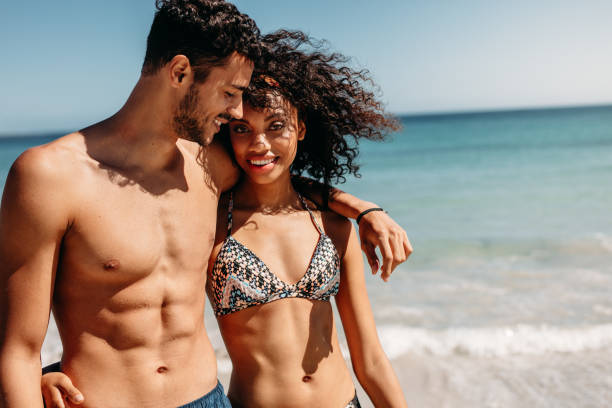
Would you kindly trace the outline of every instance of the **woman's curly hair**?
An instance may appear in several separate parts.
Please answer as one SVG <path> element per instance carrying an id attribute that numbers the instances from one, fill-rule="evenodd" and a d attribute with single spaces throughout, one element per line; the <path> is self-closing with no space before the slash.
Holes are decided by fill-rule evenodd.
<path id="1" fill-rule="evenodd" d="M 187 57 L 194 68 L 196 81 L 204 81 L 211 67 L 224 65 L 228 56 L 235 52 L 247 57 L 256 63 L 260 55 L 260 33 L 254 21 L 247 15 L 240 12 L 233 4 L 220 0 L 156 0 L 157 10 L 147 40 L 147 48 L 142 70 L 142 74 L 153 74 L 177 55 L 181 54 Z"/>
<path id="2" fill-rule="evenodd" d="M 244 102 L 255 108 L 269 107 L 273 100 L 265 95 L 279 94 L 297 108 L 299 120 L 304 121 L 306 128 L 305 138 L 299 143 L 296 157 L 291 168 L 292 175 L 298 176 L 306 174 L 324 185 L 324 206 L 333 183 L 344 183 L 347 173 L 359 177 L 359 165 L 355 163 L 360 139 L 383 140 L 390 132 L 400 129 L 399 121 L 386 114 L 376 94 L 378 90 L 366 70 L 355 70 L 348 66 L 349 58 L 337 53 L 326 53 L 323 42 L 310 39 L 307 35 L 299 31 L 280 30 L 262 37 L 262 54 L 260 63 L 256 67 L 249 86 L 243 96 Z"/>

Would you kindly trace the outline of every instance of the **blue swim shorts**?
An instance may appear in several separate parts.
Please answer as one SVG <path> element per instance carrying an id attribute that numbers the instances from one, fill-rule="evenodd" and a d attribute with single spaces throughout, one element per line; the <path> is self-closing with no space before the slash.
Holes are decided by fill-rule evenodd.
<path id="1" fill-rule="evenodd" d="M 231 408 L 230 402 L 226 396 L 223 387 L 219 381 L 216 387 L 208 393 L 200 398 L 182 406 L 177 408 Z"/>

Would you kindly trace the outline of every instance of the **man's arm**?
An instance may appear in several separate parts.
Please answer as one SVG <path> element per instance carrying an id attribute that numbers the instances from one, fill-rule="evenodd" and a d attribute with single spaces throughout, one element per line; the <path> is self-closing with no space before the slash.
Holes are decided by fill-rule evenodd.
<path id="1" fill-rule="evenodd" d="M 373 274 L 376 274 L 380 266 L 380 263 L 375 248 L 379 248 L 382 258 L 381 278 L 386 282 L 396 267 L 407 260 L 413 249 L 405 231 L 384 211 L 373 211 L 363 215 L 358 224 L 361 247 L 365 253 Z M 365 210 L 380 207 L 373 203 L 362 200 L 341 190 L 334 188 L 330 194 L 329 205 L 331 210 L 348 218 L 354 219 Z"/>
<path id="2" fill-rule="evenodd" d="M 380 263 L 376 251 L 377 246 L 381 253 L 382 259 L 381 278 L 387 281 L 396 267 L 407 260 L 413 250 L 406 233 L 396 222 L 383 211 L 373 211 L 362 216 L 358 226 L 362 249 L 365 253 L 373 274 L 377 273 L 380 267 Z M 350 194 L 333 187 L 329 197 L 328 207 L 336 213 L 348 218 L 355 219 L 365 210 L 379 207 L 376 204 L 362 200 Z M 303 177 L 297 177 L 294 181 L 305 190 L 313 201 L 320 203 L 324 186 L 317 182 Z"/>
<path id="3" fill-rule="evenodd" d="M 50 159 L 43 148 L 34 148 L 22 154 L 12 166 L 6 182 L 0 210 L 0 310 L 0 407 L 43 407 L 40 388 L 41 372 L 40 352 L 48 325 L 55 271 L 57 267 L 60 243 L 68 225 L 66 188 L 68 179 L 62 179 L 57 169 L 63 164 Z"/>

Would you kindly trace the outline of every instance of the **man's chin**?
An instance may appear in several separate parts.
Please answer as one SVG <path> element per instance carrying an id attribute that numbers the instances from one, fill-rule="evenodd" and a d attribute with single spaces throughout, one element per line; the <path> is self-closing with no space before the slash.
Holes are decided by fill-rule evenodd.
<path id="1" fill-rule="evenodd" d="M 218 127 L 213 125 L 212 128 L 214 129 L 207 131 L 203 131 L 200 136 L 199 138 L 200 140 L 196 142 L 202 146 L 206 146 L 212 143 L 215 137 L 220 131 Z"/>
<path id="2" fill-rule="evenodd" d="M 197 143 L 199 145 L 204 147 L 209 145 L 213 141 L 214 135 L 204 134 L 204 132 L 200 132 L 202 133 L 194 134 L 190 134 L 186 135 L 182 138 L 189 141 Z"/>
<path id="3" fill-rule="evenodd" d="M 197 143 L 204 147 L 210 145 L 212 142 L 214 138 L 215 134 L 211 134 L 213 135 L 204 135 Z"/>

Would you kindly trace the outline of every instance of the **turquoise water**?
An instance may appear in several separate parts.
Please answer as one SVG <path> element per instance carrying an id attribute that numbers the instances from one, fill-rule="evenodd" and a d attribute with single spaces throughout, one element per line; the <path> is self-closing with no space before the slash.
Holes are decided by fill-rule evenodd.
<path id="1" fill-rule="evenodd" d="M 403 120 L 404 128 L 390 143 L 363 146 L 364 178 L 347 189 L 374 195 L 376 200 L 386 205 L 411 230 L 412 235 L 430 240 L 442 236 L 449 239 L 512 238 L 560 238 L 600 229 L 612 230 L 612 218 L 601 216 L 612 200 L 612 189 L 608 188 L 612 165 L 612 108 L 535 111 L 407 118 Z"/>
<path id="2" fill-rule="evenodd" d="M 423 385 L 421 392 L 447 396 L 431 406 L 573 406 L 604 406 L 612 397 L 612 194 L 612 107 L 584 108 L 409 117 L 402 118 L 403 129 L 385 143 L 362 143 L 362 179 L 349 179 L 342 189 L 383 206 L 407 231 L 416 250 L 408 262 L 397 269 L 389 285 L 369 275 L 368 285 L 383 346 L 396 366 L 404 369 L 407 356 L 427 361 L 428 377 L 442 379 Z M 56 135 L 29 138 L 0 139 L 0 183 L 4 181 L 11 162 L 27 147 L 52 140 Z M 221 371 L 229 367 L 218 333 L 210 322 L 211 336 L 219 350 Z M 46 343 L 48 357 L 57 352 L 60 340 L 52 336 Z M 409 390 L 408 380 L 400 375 Z"/>
<path id="3" fill-rule="evenodd" d="M 528 323 L 567 326 L 585 322 L 606 323 L 611 319 L 607 313 L 591 313 L 594 301 L 600 302 L 606 309 L 612 305 L 607 298 L 610 287 L 591 284 L 587 275 L 602 274 L 606 280 L 610 278 L 612 255 L 612 218 L 609 214 L 612 199 L 612 107 L 544 110 L 403 118 L 404 129 L 387 144 L 364 144 L 362 179 L 349 181 L 344 188 L 357 195 L 367 197 L 385 207 L 407 230 L 415 248 L 413 258 L 395 275 L 397 282 L 406 285 L 391 285 L 392 296 L 379 285 L 381 297 L 388 303 L 438 308 L 442 302 L 448 310 L 443 316 L 429 316 L 415 323 L 431 328 L 478 325 Z M 492 296 L 493 305 L 476 313 L 464 304 L 470 298 L 469 287 L 481 284 L 481 296 Z M 541 302 L 529 308 L 506 310 L 509 306 L 524 303 L 526 295 L 533 304 L 533 296 L 542 297 Z M 577 285 L 586 291 L 581 301 L 571 293 Z M 452 293 L 439 293 L 437 287 L 443 283 L 454 288 Z M 499 301 L 501 292 L 506 295 L 506 302 Z M 553 282 L 559 293 L 551 293 Z"/>

